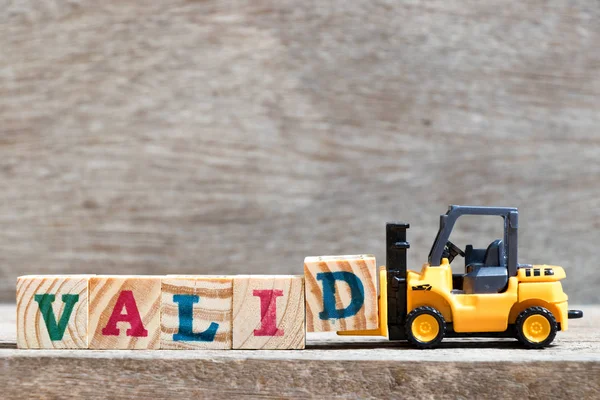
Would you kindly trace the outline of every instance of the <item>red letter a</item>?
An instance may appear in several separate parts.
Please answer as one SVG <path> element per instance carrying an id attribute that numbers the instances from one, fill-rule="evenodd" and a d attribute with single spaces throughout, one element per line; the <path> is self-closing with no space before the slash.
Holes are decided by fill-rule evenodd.
<path id="1" fill-rule="evenodd" d="M 253 296 L 257 296 L 260 297 L 261 309 L 261 328 L 254 330 L 254 336 L 283 336 L 284 334 L 283 330 L 277 328 L 276 300 L 278 296 L 283 296 L 283 290 L 253 290 Z"/>
<path id="2" fill-rule="evenodd" d="M 117 322 L 128 322 L 131 328 L 126 331 L 126 336 L 143 337 L 148 337 L 148 332 L 144 327 L 132 291 L 128 290 L 124 290 L 120 294 L 107 324 L 102 330 L 102 334 L 106 336 L 117 336 L 121 333 L 117 326 Z M 126 313 L 122 313 L 125 308 Z"/>

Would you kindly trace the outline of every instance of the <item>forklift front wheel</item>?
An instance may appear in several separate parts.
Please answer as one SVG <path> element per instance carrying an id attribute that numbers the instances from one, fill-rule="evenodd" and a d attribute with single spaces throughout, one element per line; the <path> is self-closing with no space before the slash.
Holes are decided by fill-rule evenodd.
<path id="1" fill-rule="evenodd" d="M 438 345 L 443 339 L 446 332 L 446 323 L 441 313 L 433 307 L 424 306 L 413 309 L 407 316 L 406 325 L 406 335 L 408 340 L 415 346 L 422 349 L 432 348 Z"/>

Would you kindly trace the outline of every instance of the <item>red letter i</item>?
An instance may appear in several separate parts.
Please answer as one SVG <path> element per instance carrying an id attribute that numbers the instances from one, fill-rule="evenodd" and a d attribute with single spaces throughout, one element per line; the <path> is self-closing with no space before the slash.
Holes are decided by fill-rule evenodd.
<path id="1" fill-rule="evenodd" d="M 253 296 L 256 296 L 260 298 L 261 310 L 261 328 L 254 330 L 254 336 L 283 336 L 284 334 L 283 330 L 277 328 L 277 324 L 276 301 L 277 297 L 283 296 L 283 290 L 253 290 Z"/>

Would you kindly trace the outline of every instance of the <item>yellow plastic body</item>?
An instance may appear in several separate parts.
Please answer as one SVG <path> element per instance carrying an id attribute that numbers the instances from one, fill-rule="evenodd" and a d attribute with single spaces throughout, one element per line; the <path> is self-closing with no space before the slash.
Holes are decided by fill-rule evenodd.
<path id="1" fill-rule="evenodd" d="M 517 302 L 518 291 L 518 281 L 516 277 L 509 278 L 508 289 L 504 293 L 488 294 L 452 294 L 452 272 L 448 259 L 443 259 L 441 266 L 433 267 L 425 264 L 420 274 L 409 271 L 407 279 L 408 290 L 407 295 L 407 305 L 408 311 L 421 306 L 431 306 L 441 312 L 446 322 L 452 322 L 454 332 L 502 332 L 508 328 L 508 317 L 512 306 Z M 422 290 L 423 285 L 428 285 L 429 290 Z"/>
<path id="2" fill-rule="evenodd" d="M 566 276 L 562 267 L 550 266 L 533 266 L 528 276 L 526 268 L 520 269 L 517 276 L 509 278 L 507 289 L 503 293 L 483 294 L 452 294 L 452 272 L 448 259 L 443 259 L 441 265 L 432 267 L 425 263 L 420 273 L 409 271 L 407 275 L 407 311 L 423 306 L 431 306 L 440 311 L 447 322 L 452 322 L 454 332 L 502 332 L 507 330 L 509 324 L 513 324 L 521 311 L 533 306 L 541 306 L 550 310 L 554 315 L 562 330 L 566 330 L 568 315 L 567 298 L 559 281 Z M 553 272 L 544 275 L 545 270 Z M 541 271 L 536 274 L 535 269 Z"/>
<path id="3" fill-rule="evenodd" d="M 523 268 L 519 269 L 517 277 L 519 281 L 518 297 L 519 301 L 512 309 L 509 318 L 509 323 L 514 323 L 520 312 L 529 307 L 534 306 L 540 306 L 546 308 L 551 311 L 557 321 L 560 325 L 560 330 L 565 332 L 568 328 L 568 297 L 564 292 L 560 281 L 566 277 L 563 267 L 544 265 L 535 265 L 530 268 Z M 546 270 L 552 270 L 552 275 L 543 275 Z M 535 276 L 536 269 L 540 271 L 540 276 Z M 528 277 L 527 270 L 531 270 Z"/>
<path id="4" fill-rule="evenodd" d="M 338 335 L 357 336 L 379 336 L 388 337 L 388 327 L 387 323 L 388 319 L 387 294 L 387 271 L 385 266 L 379 266 L 379 287 L 378 314 L 379 323 L 377 329 L 365 330 L 343 331 L 337 332 Z"/>

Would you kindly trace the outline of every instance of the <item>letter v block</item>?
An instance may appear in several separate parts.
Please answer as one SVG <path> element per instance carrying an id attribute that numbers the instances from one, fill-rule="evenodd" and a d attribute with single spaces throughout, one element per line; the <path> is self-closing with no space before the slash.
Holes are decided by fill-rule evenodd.
<path id="1" fill-rule="evenodd" d="M 232 349 L 232 323 L 233 281 L 232 277 L 188 276 L 168 276 L 162 279 L 161 330 L 161 349 Z"/>
<path id="2" fill-rule="evenodd" d="M 88 300 L 88 276 L 23 276 L 17 279 L 17 348 L 42 349 L 66 349 L 87 348 Z"/>
<path id="3" fill-rule="evenodd" d="M 377 290 L 376 288 L 377 278 L 375 257 L 370 255 L 346 255 L 338 256 L 306 257 L 304 263 L 306 302 L 306 314 L 307 332 L 362 330 L 376 329 L 378 325 Z"/>
<path id="4" fill-rule="evenodd" d="M 233 349 L 305 349 L 305 341 L 304 283 L 302 276 L 265 276 L 255 275 L 253 276 L 238 276 L 234 278 L 233 285 Z"/>
<path id="5" fill-rule="evenodd" d="M 89 349 L 160 349 L 160 312 L 161 290 L 161 277 L 141 276 L 96 276 L 90 278 L 89 289 L 90 293 L 89 308 Z"/>

